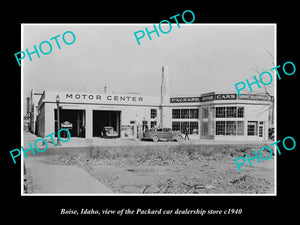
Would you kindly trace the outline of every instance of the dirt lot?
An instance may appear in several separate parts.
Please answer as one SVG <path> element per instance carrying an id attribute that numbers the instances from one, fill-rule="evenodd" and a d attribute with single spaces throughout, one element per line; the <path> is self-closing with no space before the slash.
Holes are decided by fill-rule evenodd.
<path id="1" fill-rule="evenodd" d="M 274 193 L 274 158 L 267 161 L 261 160 L 260 164 L 255 160 L 252 161 L 254 167 L 250 167 L 248 163 L 241 166 L 242 172 L 238 171 L 234 159 L 244 155 L 254 156 L 253 150 L 257 150 L 264 146 L 263 144 L 213 145 L 177 144 L 179 145 L 160 145 L 138 146 L 110 146 L 95 147 L 86 151 L 64 153 L 45 158 L 47 163 L 69 165 L 76 165 L 84 169 L 116 193 L 147 193 L 195 194 L 199 193 L 220 194 L 238 194 L 243 193 L 270 194 Z M 266 159 L 269 155 L 265 153 Z"/>

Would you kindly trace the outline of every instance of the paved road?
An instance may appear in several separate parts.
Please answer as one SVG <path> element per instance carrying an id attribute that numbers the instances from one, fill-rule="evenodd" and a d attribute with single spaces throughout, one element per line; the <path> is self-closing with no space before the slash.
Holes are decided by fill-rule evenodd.
<path id="1" fill-rule="evenodd" d="M 163 145 L 178 145 L 179 143 L 175 141 L 161 141 L 157 143 L 150 141 L 140 141 L 136 139 L 123 139 L 119 138 L 115 139 L 105 139 L 96 137 L 94 138 L 84 138 L 72 137 L 68 142 L 62 143 L 62 147 L 86 147 L 109 146 L 139 146 L 152 145 L 156 146 Z M 224 141 L 208 140 L 204 140 L 194 139 L 194 137 L 191 137 L 192 140 L 183 140 L 182 144 L 201 144 L 205 145 L 234 144 L 238 145 L 243 144 L 252 144 L 263 143 L 268 144 L 272 141 Z M 29 147 L 28 143 L 30 142 L 33 147 L 35 140 L 40 138 L 28 132 L 24 131 L 24 143 L 23 145 L 25 149 L 28 149 Z M 46 138 L 48 144 L 48 148 L 54 147 L 52 142 L 50 138 Z M 38 141 L 36 146 L 40 149 L 44 149 L 44 146 L 42 146 L 42 141 Z M 55 144 L 57 140 L 55 137 Z"/>
<path id="2" fill-rule="evenodd" d="M 33 183 L 33 194 L 39 193 L 48 194 L 67 194 L 65 193 L 74 194 L 98 194 L 113 193 L 111 190 L 91 176 L 84 170 L 76 166 L 68 165 L 56 165 L 48 164 L 42 161 L 43 157 L 38 157 L 32 156 L 25 160 L 25 164 L 28 171 L 28 168 L 32 177 Z"/>

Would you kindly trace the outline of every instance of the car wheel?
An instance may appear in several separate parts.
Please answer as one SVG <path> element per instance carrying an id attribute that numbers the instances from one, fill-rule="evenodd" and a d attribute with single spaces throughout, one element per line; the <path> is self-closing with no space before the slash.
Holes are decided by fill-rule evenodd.
<path id="1" fill-rule="evenodd" d="M 182 142 L 183 138 L 183 137 L 179 135 L 179 136 L 176 137 L 176 141 L 178 142 Z"/>
<path id="2" fill-rule="evenodd" d="M 158 136 L 153 136 L 152 138 L 154 142 L 158 142 L 159 140 Z"/>

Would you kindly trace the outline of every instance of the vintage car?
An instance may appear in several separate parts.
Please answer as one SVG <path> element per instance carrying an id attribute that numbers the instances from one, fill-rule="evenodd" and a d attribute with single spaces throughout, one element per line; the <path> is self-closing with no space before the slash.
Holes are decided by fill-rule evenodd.
<path id="1" fill-rule="evenodd" d="M 103 126 L 103 131 L 101 131 L 101 136 L 104 138 L 117 138 L 118 136 L 118 134 L 115 130 L 114 132 L 114 128 L 109 126 L 105 126 L 104 128 Z"/>
<path id="2" fill-rule="evenodd" d="M 179 131 L 172 131 L 172 129 L 170 128 L 151 128 L 151 129 L 145 132 L 144 133 L 142 139 L 143 140 L 154 140 L 152 141 L 157 142 L 160 140 L 177 140 L 175 141 L 180 142 L 183 140 L 182 133 Z"/>

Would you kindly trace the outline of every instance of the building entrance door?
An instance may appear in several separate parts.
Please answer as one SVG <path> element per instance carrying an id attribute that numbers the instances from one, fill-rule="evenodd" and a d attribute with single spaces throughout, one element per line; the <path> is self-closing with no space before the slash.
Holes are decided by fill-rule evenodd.
<path id="1" fill-rule="evenodd" d="M 83 110 L 63 109 L 60 109 L 60 127 L 62 128 L 66 128 L 70 131 L 71 137 L 85 137 L 85 111 Z M 56 135 L 57 133 L 57 109 L 54 109 L 54 116 L 55 122 L 54 121 L 55 130 Z"/>
<path id="2" fill-rule="evenodd" d="M 103 136 L 103 131 L 104 127 L 112 127 L 114 131 L 115 131 L 118 133 L 118 137 L 120 137 L 120 125 L 121 111 L 113 111 L 97 110 L 93 110 L 93 137 L 99 137 Z"/>

